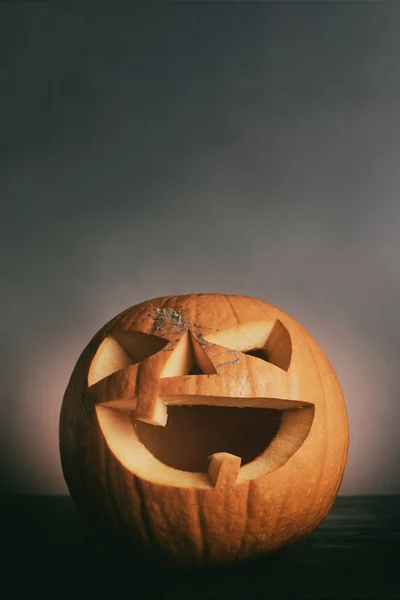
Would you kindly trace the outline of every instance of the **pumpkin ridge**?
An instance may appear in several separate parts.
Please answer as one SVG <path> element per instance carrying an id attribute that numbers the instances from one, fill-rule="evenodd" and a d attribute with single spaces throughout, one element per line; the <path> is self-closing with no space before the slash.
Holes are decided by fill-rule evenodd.
<path id="1" fill-rule="evenodd" d="M 111 320 L 110 327 L 110 331 L 119 325 L 124 318 L 129 312 L 132 308 L 131 306 L 123 311 L 115 318 Z M 107 336 L 107 332 L 106 330 L 106 334 Z"/>
<path id="2" fill-rule="evenodd" d="M 227 295 L 223 294 L 224 299 L 225 299 L 229 306 L 231 311 L 235 318 L 238 326 L 239 325 L 241 324 L 241 319 L 239 318 L 237 313 L 233 305 L 233 304 Z"/>
<path id="3" fill-rule="evenodd" d="M 133 476 L 132 480 L 138 497 L 139 503 L 139 509 L 144 529 L 149 543 L 149 547 L 158 555 L 163 555 L 164 553 L 162 548 L 159 543 L 158 538 L 156 534 L 153 530 L 150 514 L 146 506 L 146 496 L 141 486 L 140 478 Z"/>
<path id="4" fill-rule="evenodd" d="M 112 522 L 115 523 L 116 520 L 114 511 L 115 509 L 115 505 L 113 500 L 114 494 L 114 487 L 111 482 L 112 478 L 113 470 L 112 465 L 111 467 L 112 458 L 107 451 L 106 444 L 103 438 L 101 445 L 101 450 L 103 461 L 102 478 L 101 485 L 104 485 L 107 496 L 107 501 L 106 506 Z"/>
<path id="5" fill-rule="evenodd" d="M 241 558 L 242 552 L 245 546 L 248 530 L 249 518 L 250 496 L 250 490 L 252 482 L 251 480 L 247 481 L 246 490 L 246 498 L 245 519 L 244 526 L 242 530 L 242 534 L 240 546 L 237 552 L 237 558 Z"/>
<path id="6" fill-rule="evenodd" d="M 138 305 L 133 305 L 128 309 L 121 314 L 122 318 L 117 320 L 113 325 L 113 329 L 119 327 L 122 321 L 123 322 L 123 318 L 127 316 L 128 320 L 124 324 L 129 330 L 134 322 L 140 320 L 140 319 L 148 308 L 148 301 L 144 301 Z M 136 309 L 136 315 L 135 312 L 135 307 Z"/>
<path id="7" fill-rule="evenodd" d="M 318 487 L 320 487 L 321 480 L 326 462 L 327 456 L 327 445 L 329 442 L 329 435 L 327 427 L 327 415 L 326 404 L 323 408 L 323 417 L 322 421 L 323 433 L 321 432 L 322 439 L 324 440 L 324 447 L 318 466 L 318 476 L 316 479 L 318 482 Z M 303 328 L 296 325 L 303 337 L 305 344 L 308 349 L 315 367 L 315 371 L 319 379 L 321 387 L 323 391 L 323 397 L 325 397 L 326 386 L 325 385 L 324 380 L 321 374 L 320 369 L 310 343 L 308 331 L 301 331 Z M 321 521 L 326 513 L 326 507 L 331 505 L 331 499 L 328 495 L 328 499 L 322 505 L 317 512 L 317 517 L 319 523 Z M 318 494 L 314 494 L 314 498 L 318 498 Z"/>
<path id="8" fill-rule="evenodd" d="M 207 529 L 207 520 L 204 513 L 203 505 L 201 499 L 201 490 L 194 490 L 195 496 L 195 501 L 197 505 L 197 512 L 199 525 L 198 532 L 199 536 L 199 540 L 200 558 L 203 560 L 208 561 L 210 557 L 210 546 L 208 542 Z"/>
<path id="9" fill-rule="evenodd" d="M 272 531 L 274 531 L 274 532 L 278 529 L 281 519 L 282 514 L 284 509 L 285 508 L 287 499 L 291 491 L 289 486 L 287 489 L 283 491 L 283 498 L 279 498 L 278 503 L 278 508 L 276 512 L 276 515 L 273 526 L 271 526 Z"/>

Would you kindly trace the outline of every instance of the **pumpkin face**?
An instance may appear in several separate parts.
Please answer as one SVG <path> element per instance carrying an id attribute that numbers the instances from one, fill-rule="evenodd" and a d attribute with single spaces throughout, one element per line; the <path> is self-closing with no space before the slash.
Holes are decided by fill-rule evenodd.
<path id="1" fill-rule="evenodd" d="M 114 533 L 137 550 L 157 554 L 176 561 L 201 563 L 236 560 L 273 550 L 310 533 L 326 515 L 332 505 L 342 479 L 348 448 L 348 431 L 346 410 L 340 384 L 326 356 L 307 332 L 289 316 L 266 302 L 246 297 L 213 294 L 159 298 L 128 309 L 99 331 L 79 358 L 65 395 L 60 420 L 60 450 L 64 474 L 75 504 L 88 519 Z"/>

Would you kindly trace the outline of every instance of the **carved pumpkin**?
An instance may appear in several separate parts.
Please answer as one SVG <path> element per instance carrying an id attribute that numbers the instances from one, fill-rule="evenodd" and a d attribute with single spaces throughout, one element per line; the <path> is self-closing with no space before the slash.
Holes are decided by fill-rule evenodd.
<path id="1" fill-rule="evenodd" d="M 75 504 L 86 518 L 116 535 L 137 551 L 187 563 L 211 563 L 237 560 L 270 551 L 308 535 L 324 518 L 334 502 L 343 475 L 348 449 L 348 429 L 346 409 L 340 384 L 325 354 L 305 329 L 286 313 L 263 301 L 235 295 L 200 294 L 153 299 L 127 309 L 100 330 L 82 353 L 75 368 L 64 397 L 60 421 L 60 451 L 64 475 Z"/>

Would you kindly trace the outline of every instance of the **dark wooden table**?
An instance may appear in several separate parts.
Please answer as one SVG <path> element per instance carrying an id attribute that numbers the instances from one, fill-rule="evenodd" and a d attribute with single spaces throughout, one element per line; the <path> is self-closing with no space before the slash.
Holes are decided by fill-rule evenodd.
<path id="1" fill-rule="evenodd" d="M 0 598 L 46 598 L 151 599 L 160 598 L 165 600 L 210 598 L 219 599 L 321 599 L 400 599 L 400 497 L 340 497 L 324 522 L 306 541 L 268 557 L 238 566 L 198 570 L 160 567 L 152 570 L 123 553 L 112 549 L 94 535 L 81 520 L 69 497 L 25 497 L 1 498 L 1 544 L 3 551 L 0 561 L 1 583 Z"/>

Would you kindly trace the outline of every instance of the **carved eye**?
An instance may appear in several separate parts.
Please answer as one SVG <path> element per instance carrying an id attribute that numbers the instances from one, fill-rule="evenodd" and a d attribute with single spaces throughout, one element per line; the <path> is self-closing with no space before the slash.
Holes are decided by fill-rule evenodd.
<path id="1" fill-rule="evenodd" d="M 163 349 L 168 343 L 168 341 L 158 336 L 136 331 L 116 331 L 113 335 L 114 340 L 116 341 L 131 358 L 133 364 L 137 363 L 142 361 Z"/>
<path id="2" fill-rule="evenodd" d="M 117 371 L 142 361 L 157 353 L 165 347 L 168 341 L 157 336 L 136 331 L 115 331 L 113 335 L 107 336 L 99 346 L 91 364 L 88 375 L 88 385 L 90 386 Z"/>
<path id="3" fill-rule="evenodd" d="M 267 362 L 271 362 L 268 359 L 268 354 L 265 347 L 263 348 L 257 348 L 245 351 L 244 353 L 253 357 L 261 359 Z"/>
<path id="4" fill-rule="evenodd" d="M 220 332 L 216 332 L 205 337 L 206 340 L 243 353 L 256 358 L 270 363 L 286 371 L 288 370 L 290 365 L 292 352 L 292 346 L 290 334 L 281 321 L 278 320 L 273 323 L 265 321 L 254 322 L 232 329 Z"/>

